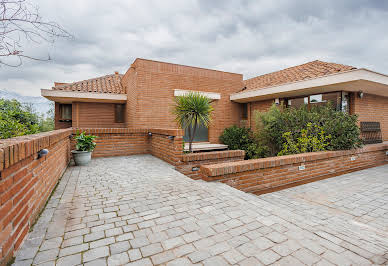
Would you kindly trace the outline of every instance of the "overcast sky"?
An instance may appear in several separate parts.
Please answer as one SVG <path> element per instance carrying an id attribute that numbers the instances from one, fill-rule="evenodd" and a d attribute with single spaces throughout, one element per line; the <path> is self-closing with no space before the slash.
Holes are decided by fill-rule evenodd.
<path id="1" fill-rule="evenodd" d="M 48 20 L 55 20 L 76 37 L 71 40 L 58 39 L 54 45 L 43 44 L 39 45 L 28 44 L 25 50 L 31 55 L 45 57 L 49 53 L 53 61 L 47 62 L 27 61 L 19 68 L 0 67 L 0 89 L 7 89 L 27 95 L 40 95 L 40 88 L 50 89 L 54 81 L 71 82 L 113 73 L 117 71 L 124 73 L 133 61 L 138 57 L 220 70 L 244 74 L 245 79 L 317 59 L 368 68 L 388 75 L 388 0 L 299 0 L 238 1 L 202 0 L 151 1 L 107 0 L 68 0 L 64 1 L 42 0 L 33 0 L 34 4 L 39 6 L 41 15 Z"/>

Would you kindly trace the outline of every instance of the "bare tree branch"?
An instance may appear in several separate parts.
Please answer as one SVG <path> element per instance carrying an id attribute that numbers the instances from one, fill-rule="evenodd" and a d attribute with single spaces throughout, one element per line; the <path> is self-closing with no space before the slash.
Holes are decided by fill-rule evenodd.
<path id="1" fill-rule="evenodd" d="M 25 0 L 0 0 L 0 66 L 2 65 L 14 67 L 18 67 L 23 63 L 23 59 L 27 59 L 43 61 L 51 60 L 50 55 L 46 58 L 38 58 L 24 54 L 22 47 L 25 41 L 39 44 L 43 42 L 54 43 L 57 38 L 72 38 L 74 37 L 56 22 L 43 20 L 39 13 L 39 9 Z"/>

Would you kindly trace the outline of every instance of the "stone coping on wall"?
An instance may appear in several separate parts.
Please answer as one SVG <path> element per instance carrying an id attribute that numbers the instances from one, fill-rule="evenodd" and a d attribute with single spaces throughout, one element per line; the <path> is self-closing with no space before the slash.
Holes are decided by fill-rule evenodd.
<path id="1" fill-rule="evenodd" d="M 148 133 L 164 135 L 165 135 L 177 137 L 183 137 L 183 130 L 178 129 L 158 128 L 146 129 L 148 128 L 73 128 L 73 134 L 75 134 L 80 131 L 85 133 L 88 134 L 121 134 Z"/>
<path id="2" fill-rule="evenodd" d="M 203 165 L 200 170 L 203 175 L 210 177 L 214 177 L 248 171 L 252 171 L 260 169 L 275 167 L 284 165 L 295 164 L 299 164 L 311 161 L 322 160 L 336 157 L 345 156 L 355 155 L 359 154 L 383 150 L 388 150 L 388 142 L 377 144 L 370 144 L 358 149 L 335 151 L 331 151 L 315 152 L 292 155 L 288 155 L 282 156 L 247 160 L 234 162 L 230 162 L 208 165 Z"/>
<path id="3" fill-rule="evenodd" d="M 24 159 L 29 157 L 35 153 L 58 142 L 63 139 L 70 136 L 72 132 L 71 128 L 67 129 L 62 129 L 30 135 L 26 135 L 7 139 L 0 140 L 0 171 L 9 167 Z"/>
<path id="4" fill-rule="evenodd" d="M 238 157 L 244 157 L 245 155 L 245 151 L 241 150 L 225 150 L 227 151 L 222 151 L 204 152 L 196 153 L 184 154 L 182 157 L 182 161 L 185 162 L 199 161 L 208 160 L 214 160 L 227 158 Z"/>

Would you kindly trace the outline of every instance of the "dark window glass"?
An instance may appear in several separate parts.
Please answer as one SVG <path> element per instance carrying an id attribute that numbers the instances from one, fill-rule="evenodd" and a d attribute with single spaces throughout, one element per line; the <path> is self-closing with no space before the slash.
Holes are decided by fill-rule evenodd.
<path id="1" fill-rule="evenodd" d="M 116 104 L 115 107 L 115 122 L 118 123 L 124 123 L 124 119 L 125 105 L 123 104 Z"/>
<path id="2" fill-rule="evenodd" d="M 242 104 L 242 119 L 248 119 L 248 105 L 249 104 L 246 103 Z"/>
<path id="3" fill-rule="evenodd" d="M 304 105 L 307 104 L 308 104 L 308 97 L 301 97 L 299 98 L 289 99 L 287 105 L 290 107 L 299 108 Z"/>
<path id="4" fill-rule="evenodd" d="M 60 120 L 72 120 L 72 105 L 70 104 L 61 104 L 59 105 L 60 111 Z"/>

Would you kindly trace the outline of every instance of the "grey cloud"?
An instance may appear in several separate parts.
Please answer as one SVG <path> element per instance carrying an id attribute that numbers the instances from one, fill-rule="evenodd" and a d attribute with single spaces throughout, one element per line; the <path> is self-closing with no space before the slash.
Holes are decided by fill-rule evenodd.
<path id="1" fill-rule="evenodd" d="M 73 81 L 111 73 L 116 70 L 124 73 L 136 57 L 147 58 L 241 73 L 247 78 L 317 59 L 370 68 L 388 74 L 388 57 L 386 50 L 388 39 L 384 34 L 388 25 L 388 1 L 349 0 L 345 1 L 332 0 L 322 1 L 300 0 L 290 1 L 255 0 L 225 1 L 188 0 L 144 1 L 69 0 L 65 1 L 35 0 L 35 4 L 40 6 L 43 17 L 57 21 L 76 36 L 73 40 L 59 40 L 53 45 L 28 45 L 28 52 L 37 56 L 46 56 L 48 51 L 54 60 L 50 62 L 27 62 L 19 69 L 0 68 L 0 88 L 14 89 L 27 94 L 39 95 L 39 88 L 49 88 L 53 81 Z"/>

